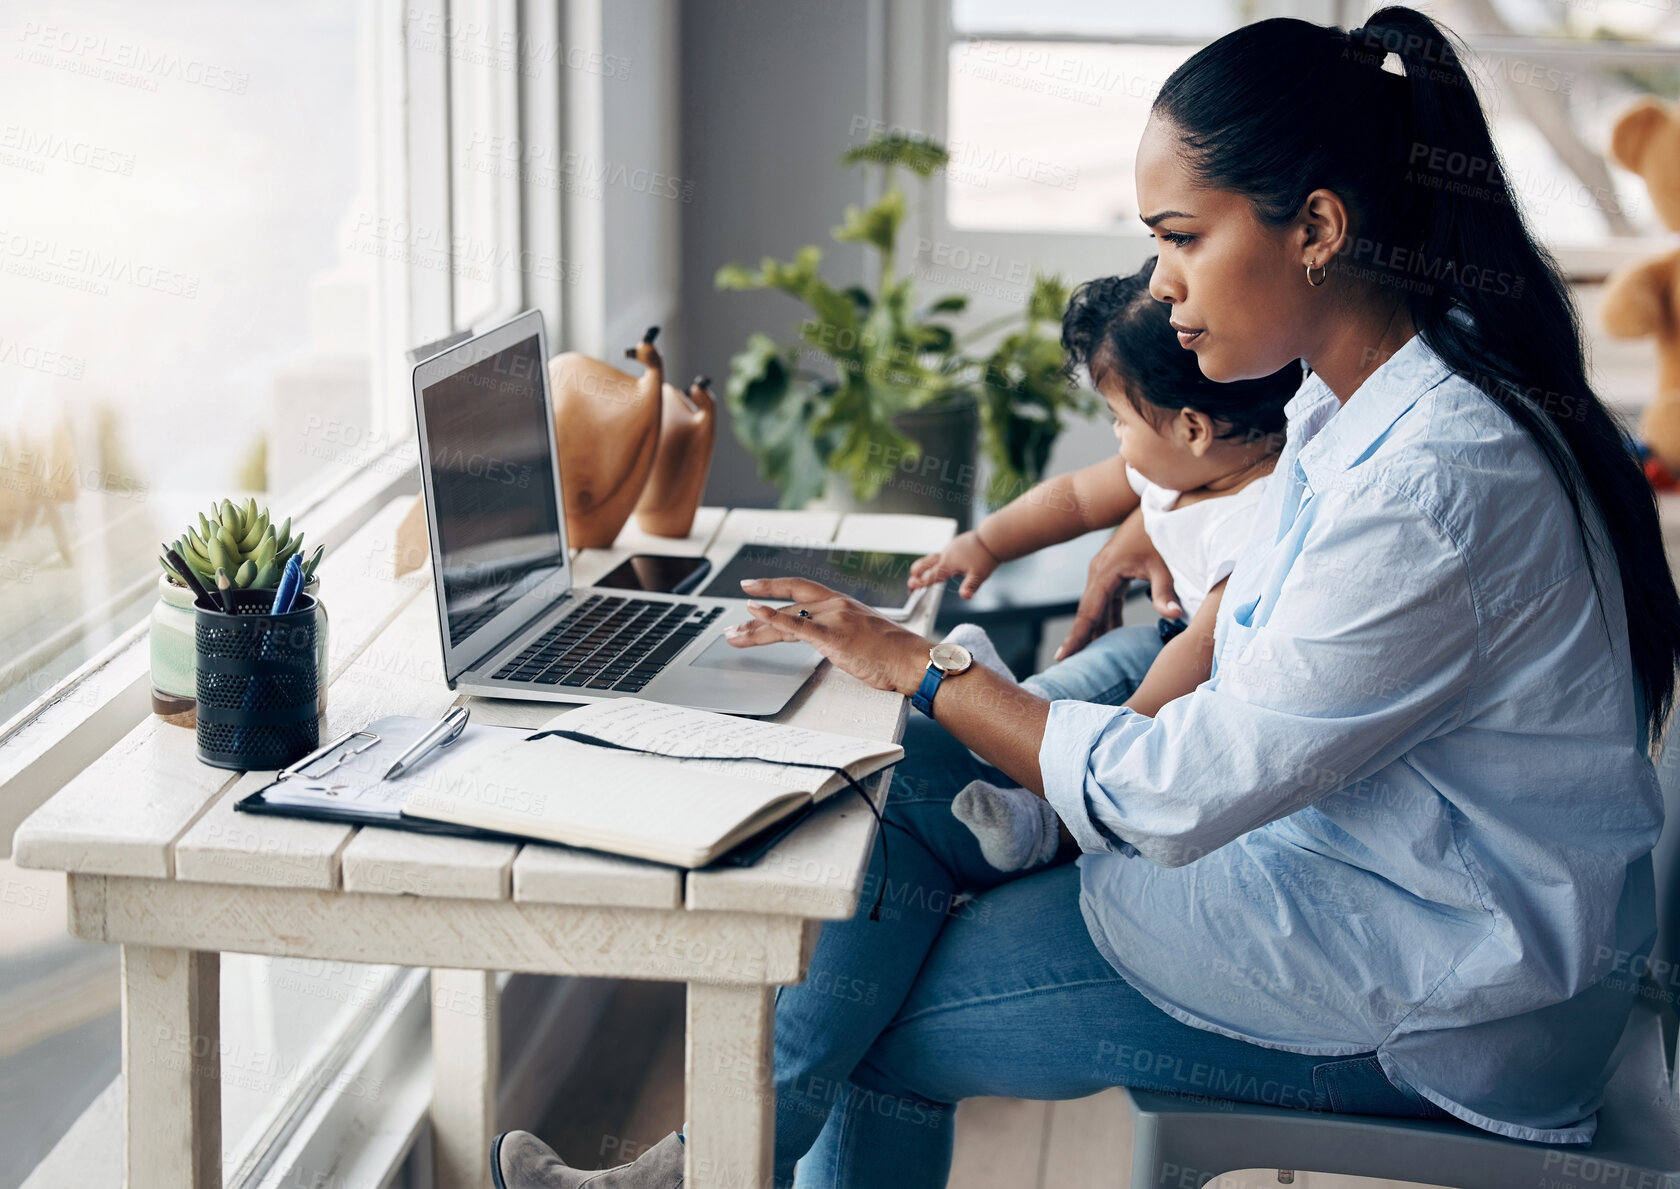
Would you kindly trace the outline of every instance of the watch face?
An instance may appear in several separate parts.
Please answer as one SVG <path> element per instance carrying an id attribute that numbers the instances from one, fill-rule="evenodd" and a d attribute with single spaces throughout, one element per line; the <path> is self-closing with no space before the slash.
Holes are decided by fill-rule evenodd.
<path id="1" fill-rule="evenodd" d="M 969 650 L 962 645 L 949 642 L 942 642 L 933 646 L 930 652 L 930 657 L 934 664 L 947 674 L 963 673 L 972 663 L 972 656 Z"/>

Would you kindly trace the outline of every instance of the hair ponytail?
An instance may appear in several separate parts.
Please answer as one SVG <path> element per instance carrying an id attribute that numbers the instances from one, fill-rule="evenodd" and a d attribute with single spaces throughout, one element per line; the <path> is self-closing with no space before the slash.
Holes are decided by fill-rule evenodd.
<path id="1" fill-rule="evenodd" d="M 1484 112 L 1452 38 L 1429 17 L 1408 7 L 1391 5 L 1350 33 L 1289 18 L 1265 20 L 1236 30 L 1195 54 L 1168 78 L 1153 107 L 1178 130 L 1191 168 L 1201 183 L 1247 196 L 1261 219 L 1278 227 L 1295 218 L 1312 189 L 1327 188 L 1340 195 L 1353 214 L 1352 234 L 1332 266 L 1374 284 L 1395 288 L 1425 343 L 1450 367 L 1496 401 L 1531 437 L 1570 499 L 1603 615 L 1599 550 L 1612 552 L 1619 570 L 1635 679 L 1642 694 L 1651 746 L 1656 749 L 1673 701 L 1680 653 L 1680 602 L 1661 539 L 1655 498 L 1619 425 L 1592 390 L 1583 356 L 1581 327 L 1560 268 L 1529 233 L 1504 174 Z M 1384 68 L 1389 54 L 1397 57 L 1404 74 Z"/>

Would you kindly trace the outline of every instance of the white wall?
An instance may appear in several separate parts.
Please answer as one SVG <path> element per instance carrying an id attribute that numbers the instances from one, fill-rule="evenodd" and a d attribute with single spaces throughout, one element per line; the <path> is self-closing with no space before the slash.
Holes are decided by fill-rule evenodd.
<path id="1" fill-rule="evenodd" d="M 568 64 L 561 86 L 566 152 L 559 185 L 569 282 L 565 287 L 563 333 L 556 350 L 579 350 L 619 364 L 649 325 L 661 325 L 660 345 L 673 369 L 683 369 L 683 328 L 675 317 L 680 289 L 681 184 L 677 0 L 566 0 L 563 36 Z"/>
<path id="2" fill-rule="evenodd" d="M 605 357 L 616 360 L 652 325 L 661 325 L 660 343 L 673 381 L 684 380 L 695 370 L 685 362 L 685 329 L 676 315 L 680 285 L 680 239 L 683 184 L 680 154 L 679 0 L 612 0 L 604 6 L 604 46 L 609 57 L 625 60 L 628 77 L 603 80 L 610 99 L 604 106 L 604 140 L 601 156 L 607 171 L 603 197 L 609 255 L 605 263 Z"/>
<path id="3" fill-rule="evenodd" d="M 681 316 L 689 349 L 683 375 L 707 371 L 721 396 L 731 356 L 743 348 L 750 333 L 761 330 L 784 343 L 792 341 L 804 308 L 784 295 L 716 291 L 712 280 L 719 266 L 732 262 L 755 265 L 767 254 L 786 259 L 807 242 L 825 245 L 825 275 L 842 284 L 861 280 L 862 251 L 854 245 L 835 245 L 829 237 L 848 203 L 865 201 L 864 174 L 838 165 L 837 157 L 850 143 L 853 117 L 873 118 L 869 48 L 870 4 L 865 0 L 687 0 L 681 6 L 681 176 L 694 182 L 693 199 L 681 206 Z M 773 506 L 777 489 L 757 477 L 756 463 L 723 424 L 705 496 L 713 504 Z"/>

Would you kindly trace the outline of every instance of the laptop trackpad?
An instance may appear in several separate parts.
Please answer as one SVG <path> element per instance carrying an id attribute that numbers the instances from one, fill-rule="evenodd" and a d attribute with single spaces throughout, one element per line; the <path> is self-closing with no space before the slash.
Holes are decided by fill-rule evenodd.
<path id="1" fill-rule="evenodd" d="M 752 673 L 796 674 L 808 667 L 814 655 L 811 646 L 798 641 L 786 641 L 746 648 L 738 648 L 728 643 L 720 634 L 689 665 L 697 667 Z"/>

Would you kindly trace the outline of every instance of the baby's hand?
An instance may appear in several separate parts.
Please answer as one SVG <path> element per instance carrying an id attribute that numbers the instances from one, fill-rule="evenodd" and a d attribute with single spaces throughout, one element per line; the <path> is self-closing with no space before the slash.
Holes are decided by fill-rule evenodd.
<path id="1" fill-rule="evenodd" d="M 979 541 L 976 534 L 971 531 L 958 535 L 941 551 L 925 555 L 912 563 L 908 585 L 913 590 L 943 582 L 954 576 L 963 575 L 963 580 L 958 593 L 964 599 L 970 599 L 1000 563 Z"/>

